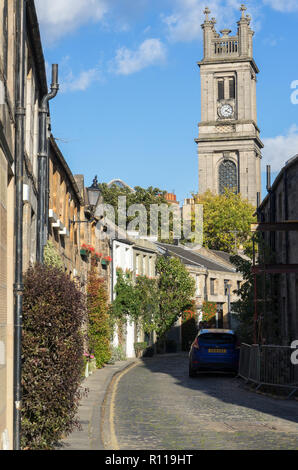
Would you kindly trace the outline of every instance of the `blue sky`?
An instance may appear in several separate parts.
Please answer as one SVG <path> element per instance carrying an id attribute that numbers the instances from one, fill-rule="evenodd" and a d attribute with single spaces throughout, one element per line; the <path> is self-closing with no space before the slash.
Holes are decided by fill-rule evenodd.
<path id="1" fill-rule="evenodd" d="M 196 63 L 203 57 L 201 28 L 204 7 L 208 5 L 217 20 L 217 30 L 228 27 L 234 32 L 240 16 L 240 2 L 233 0 L 147 0 L 35 0 L 40 23 L 46 63 L 59 63 L 61 91 L 51 104 L 53 133 L 73 173 L 84 173 L 88 186 L 96 173 L 101 181 L 109 181 L 114 178 L 121 178 L 132 186 L 157 186 L 170 192 L 174 190 L 180 202 L 198 189 L 198 171 L 197 150 L 194 141 L 198 134 L 197 124 L 200 120 L 200 74 Z M 286 160 L 298 153 L 298 103 L 298 93 L 291 97 L 295 90 L 290 85 L 298 87 L 298 61 L 297 46 L 298 0 L 251 0 L 246 2 L 254 31 L 254 56 L 261 73 L 258 78 L 258 122 L 265 145 L 262 168 L 271 163 L 273 172 L 279 171 Z"/>

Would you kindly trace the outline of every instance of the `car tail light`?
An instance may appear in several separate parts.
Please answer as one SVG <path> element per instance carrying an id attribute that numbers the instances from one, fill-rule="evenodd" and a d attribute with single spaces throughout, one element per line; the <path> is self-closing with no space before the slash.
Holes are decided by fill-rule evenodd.
<path id="1" fill-rule="evenodd" d="M 199 349 L 199 345 L 198 338 L 196 338 L 193 344 L 193 346 L 195 349 Z"/>

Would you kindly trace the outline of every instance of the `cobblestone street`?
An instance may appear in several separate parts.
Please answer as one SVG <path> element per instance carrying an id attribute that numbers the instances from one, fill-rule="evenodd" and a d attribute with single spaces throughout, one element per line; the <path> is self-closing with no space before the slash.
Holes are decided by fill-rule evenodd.
<path id="1" fill-rule="evenodd" d="M 280 400 L 253 393 L 244 389 L 240 380 L 228 375 L 213 375 L 204 374 L 194 378 L 188 378 L 188 358 L 186 354 L 163 356 L 145 359 L 130 370 L 119 380 L 114 405 L 114 427 L 120 450 L 145 449 L 158 450 L 209 449 L 298 449 L 298 404 L 296 400 Z"/>

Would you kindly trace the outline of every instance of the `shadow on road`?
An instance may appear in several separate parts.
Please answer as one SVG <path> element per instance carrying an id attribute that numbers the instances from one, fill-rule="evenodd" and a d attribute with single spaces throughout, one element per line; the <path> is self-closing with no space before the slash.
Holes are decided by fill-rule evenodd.
<path id="1" fill-rule="evenodd" d="M 298 422 L 298 404 L 296 400 L 283 400 L 272 398 L 252 392 L 243 388 L 243 383 L 241 379 L 236 378 L 230 374 L 220 373 L 200 373 L 195 377 L 191 379 L 188 375 L 188 353 L 180 353 L 176 354 L 162 354 L 156 355 L 151 358 L 142 358 L 143 366 L 147 368 L 153 373 L 166 374 L 170 375 L 176 380 L 176 384 L 184 388 L 209 395 L 224 403 L 232 404 L 241 407 L 252 409 L 280 419 L 285 419 L 297 424 Z"/>

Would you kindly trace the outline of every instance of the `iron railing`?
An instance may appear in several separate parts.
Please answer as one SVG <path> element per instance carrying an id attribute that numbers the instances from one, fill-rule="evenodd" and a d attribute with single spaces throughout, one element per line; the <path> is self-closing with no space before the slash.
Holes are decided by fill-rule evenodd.
<path id="1" fill-rule="evenodd" d="M 238 375 L 247 381 L 253 382 L 257 384 L 257 389 L 264 385 L 287 388 L 291 390 L 288 397 L 292 396 L 298 389 L 298 365 L 292 364 L 291 357 L 293 350 L 291 347 L 270 345 L 249 345 L 242 342 L 240 356 L 239 371 Z"/>

